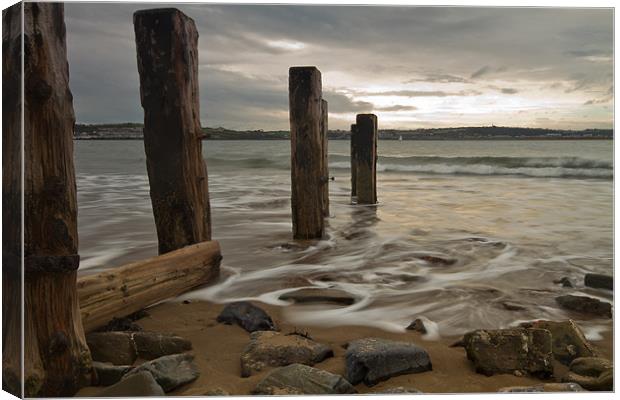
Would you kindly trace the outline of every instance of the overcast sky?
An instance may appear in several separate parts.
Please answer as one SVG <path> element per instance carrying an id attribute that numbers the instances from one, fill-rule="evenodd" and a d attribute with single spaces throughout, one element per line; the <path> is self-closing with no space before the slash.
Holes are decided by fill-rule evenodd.
<path id="1" fill-rule="evenodd" d="M 581 129 L 586 128 L 612 128 L 613 119 L 613 15 L 611 9 L 580 9 L 365 7 L 216 5 L 175 5 L 196 21 L 199 34 L 201 120 L 203 126 L 239 129 L 288 129 L 288 67 L 298 65 L 316 65 L 322 73 L 323 97 L 329 102 L 329 129 L 348 129 L 357 113 L 372 112 L 378 115 L 380 128 L 403 128 L 496 125 Z M 86 123 L 142 121 L 132 15 L 136 9 L 152 8 L 147 5 L 67 3 L 65 7 L 71 85 L 77 122 Z"/>

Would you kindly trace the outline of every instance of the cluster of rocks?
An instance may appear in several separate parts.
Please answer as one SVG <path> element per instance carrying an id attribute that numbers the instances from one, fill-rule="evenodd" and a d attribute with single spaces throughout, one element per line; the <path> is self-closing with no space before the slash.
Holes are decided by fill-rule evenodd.
<path id="1" fill-rule="evenodd" d="M 119 320 L 114 320 L 105 329 L 88 334 L 86 338 L 93 359 L 94 377 L 93 384 L 97 386 L 108 386 L 98 395 L 104 397 L 161 396 L 183 385 L 191 382 L 199 377 L 199 371 L 194 362 L 194 355 L 185 353 L 193 348 L 191 342 L 179 336 L 143 331 L 136 323 Z M 132 329 L 117 331 L 112 329 Z M 136 365 L 137 360 L 142 362 Z"/>
<path id="2" fill-rule="evenodd" d="M 460 344 L 465 347 L 468 359 L 472 361 L 477 372 L 488 376 L 496 374 L 513 374 L 517 376 L 529 375 L 547 379 L 554 376 L 554 360 L 570 367 L 570 372 L 560 378 L 564 384 L 555 383 L 543 384 L 530 387 L 510 387 L 501 390 L 511 392 L 520 391 L 535 392 L 597 390 L 612 390 L 613 382 L 613 366 L 611 362 L 598 356 L 593 346 L 588 342 L 580 328 L 571 320 L 559 322 L 540 320 L 521 324 L 518 328 L 491 330 L 477 330 L 466 334 Z"/>
<path id="3" fill-rule="evenodd" d="M 555 298 L 559 306 L 568 310 L 591 315 L 609 318 L 612 318 L 612 305 L 607 302 L 587 296 L 575 295 L 562 295 Z M 608 290 L 613 291 L 613 276 L 589 273 L 584 276 L 584 287 Z M 573 281 L 567 277 L 563 277 L 553 282 L 557 284 L 561 284 L 564 287 L 571 288 L 575 287 Z"/>
<path id="4" fill-rule="evenodd" d="M 276 326 L 265 311 L 248 302 L 239 302 L 227 305 L 217 319 L 222 323 L 238 325 L 250 333 L 250 341 L 243 351 L 241 357 L 241 376 L 247 377 L 268 367 L 273 368 L 257 385 L 251 393 L 264 395 L 329 394 L 351 394 L 357 392 L 353 385 L 363 383 L 370 386 L 398 375 L 430 371 L 432 367 L 429 355 L 424 349 L 410 342 L 400 342 L 374 338 L 366 338 L 353 341 L 346 345 L 345 364 L 345 377 L 314 367 L 315 365 L 334 355 L 333 350 L 328 345 L 316 342 L 307 334 L 296 332 L 285 334 L 276 330 Z M 399 388 L 394 393 L 418 393 L 416 389 Z"/>

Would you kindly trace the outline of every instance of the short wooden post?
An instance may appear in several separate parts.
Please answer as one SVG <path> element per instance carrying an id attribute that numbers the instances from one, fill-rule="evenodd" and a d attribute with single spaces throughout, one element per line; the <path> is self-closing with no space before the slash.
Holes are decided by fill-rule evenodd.
<path id="1" fill-rule="evenodd" d="M 201 127 L 199 117 L 197 31 L 193 20 L 177 9 L 168 8 L 137 11 L 134 15 L 134 27 L 136 39 L 141 101 L 144 112 L 144 139 L 151 198 L 157 230 L 160 254 L 211 239 L 211 224 L 207 170 L 202 155 Z"/>
<path id="2" fill-rule="evenodd" d="M 325 100 L 321 100 L 321 125 L 322 147 L 322 174 L 323 178 L 322 193 L 323 215 L 327 217 L 330 215 L 329 208 L 329 168 L 328 145 L 328 102 Z"/>
<path id="3" fill-rule="evenodd" d="M 24 269 L 24 374 L 24 397 L 45 396 L 73 396 L 80 387 L 90 384 L 92 369 L 90 353 L 85 341 L 78 303 L 76 281 L 79 262 L 78 247 L 76 186 L 73 159 L 73 129 L 75 121 L 69 82 L 65 35 L 64 8 L 62 3 L 38 3 L 24 2 L 23 7 L 24 27 L 21 33 L 21 13 L 13 10 L 3 13 L 4 66 L 9 68 L 4 73 L 15 73 L 12 67 L 21 66 L 20 46 L 23 35 L 25 53 L 23 69 L 24 167 L 23 173 L 24 191 L 23 261 Z M 21 104 L 10 101 L 22 89 L 18 85 L 15 92 L 5 99 L 4 116 L 13 122 L 3 126 L 3 137 L 12 139 L 5 143 L 11 151 L 15 150 L 13 139 L 21 135 L 13 130 L 20 127 L 14 122 L 21 118 Z M 15 260 L 2 267 L 19 271 L 21 261 L 15 251 L 21 241 L 15 233 L 21 230 L 20 222 L 7 228 L 10 233 L 3 258 Z M 3 152 L 3 176 L 13 183 L 21 171 L 17 163 L 21 158 L 19 153 L 6 156 Z M 5 367 L 3 374 L 6 386 L 14 393 L 21 393 L 21 382 L 14 380 L 22 374 Z M 19 349 L 20 343 L 11 337 L 3 338 L 4 356 L 15 357 L 14 348 Z M 21 195 L 19 188 L 4 186 L 9 204 Z M 15 323 L 6 319 L 16 317 L 10 314 L 4 316 L 3 325 L 5 329 Z M 10 207 L 8 218 L 14 220 L 16 207 Z M 7 359 L 9 367 L 19 366 L 19 361 Z"/>
<path id="4" fill-rule="evenodd" d="M 357 173 L 357 161 L 356 142 L 358 138 L 356 131 L 356 124 L 351 124 L 350 146 L 351 182 L 351 194 L 352 202 L 357 195 L 356 185 Z"/>
<path id="5" fill-rule="evenodd" d="M 355 142 L 356 152 L 356 184 L 357 204 L 377 204 L 376 183 L 377 142 L 377 117 L 373 114 L 358 114 L 356 120 L 356 128 L 355 135 L 357 138 Z"/>
<path id="6" fill-rule="evenodd" d="M 321 238 L 324 232 L 323 197 L 322 190 L 323 172 L 322 168 L 323 160 L 323 143 L 321 131 L 322 96 L 321 72 L 315 67 L 290 67 L 289 72 L 289 98 L 291 145 L 291 159 L 292 211 L 293 233 L 295 239 L 310 239 Z"/>

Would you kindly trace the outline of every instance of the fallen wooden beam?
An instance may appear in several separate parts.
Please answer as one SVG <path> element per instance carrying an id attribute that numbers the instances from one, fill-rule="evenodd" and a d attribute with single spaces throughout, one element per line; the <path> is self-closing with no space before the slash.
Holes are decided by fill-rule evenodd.
<path id="1" fill-rule="evenodd" d="M 159 302 L 179 295 L 190 290 L 211 282 L 218 277 L 220 263 L 222 258 L 219 241 L 205 241 L 157 256 L 125 265 L 101 273 L 78 278 L 77 285 L 80 309 L 84 330 L 88 332 L 104 325 L 113 318 L 121 318 Z"/>

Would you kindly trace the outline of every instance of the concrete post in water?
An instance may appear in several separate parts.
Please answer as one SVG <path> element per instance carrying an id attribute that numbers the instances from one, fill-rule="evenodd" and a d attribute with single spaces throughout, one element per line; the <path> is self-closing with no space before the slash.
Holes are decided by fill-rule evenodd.
<path id="1" fill-rule="evenodd" d="M 329 169 L 328 146 L 328 104 L 326 100 L 321 100 L 321 124 L 322 146 L 322 175 L 324 179 L 324 182 L 322 186 L 322 194 L 323 214 L 326 218 L 330 215 L 329 208 Z"/>
<path id="2" fill-rule="evenodd" d="M 168 8 L 136 11 L 134 18 L 141 100 L 144 111 L 144 141 L 152 204 L 157 230 L 160 254 L 211 239 L 211 224 L 207 170 L 202 155 L 201 127 L 199 117 L 197 31 L 193 20 L 177 9 Z"/>
<path id="3" fill-rule="evenodd" d="M 73 396 L 79 388 L 90 384 L 92 369 L 90 352 L 86 344 L 78 304 L 76 281 L 79 263 L 78 246 L 76 185 L 73 158 L 73 129 L 75 120 L 69 81 L 63 3 L 24 2 L 22 27 L 22 3 L 3 12 L 3 190 L 3 261 L 3 276 L 20 276 L 23 255 L 24 277 L 23 297 L 24 317 L 23 377 L 19 370 L 21 338 L 13 335 L 21 330 L 20 317 L 16 315 L 22 300 L 7 305 L 16 288 L 3 288 L 3 387 L 18 396 L 33 397 Z M 21 156 L 21 144 L 15 143 L 20 137 L 22 105 L 23 109 L 23 160 Z M 21 46 L 22 38 L 25 53 L 22 76 Z M 21 178 L 24 184 L 23 211 L 21 207 Z M 23 94 L 20 81 L 13 80 L 20 75 L 23 80 Z M 24 213 L 22 231 L 20 210 Z M 22 160 L 24 168 L 22 179 L 20 164 Z M 23 254 L 20 248 L 23 231 Z"/>
<path id="4" fill-rule="evenodd" d="M 355 144 L 356 161 L 355 165 L 356 171 L 356 184 L 357 204 L 377 204 L 376 183 L 377 141 L 377 117 L 373 114 L 358 114 L 356 120 L 356 129 L 354 134 L 357 138 L 354 140 Z"/>
<path id="5" fill-rule="evenodd" d="M 356 200 L 357 192 L 356 188 L 357 170 L 357 161 L 356 142 L 358 138 L 356 131 L 356 124 L 351 125 L 350 145 L 351 181 L 351 193 L 352 203 L 355 198 Z"/>
<path id="6" fill-rule="evenodd" d="M 315 67 L 290 67 L 289 72 L 289 98 L 291 145 L 291 178 L 293 235 L 295 239 L 311 239 L 322 238 L 324 231 L 324 211 L 323 200 L 324 173 L 322 165 L 324 164 L 322 125 L 322 88 L 320 71 Z"/>

